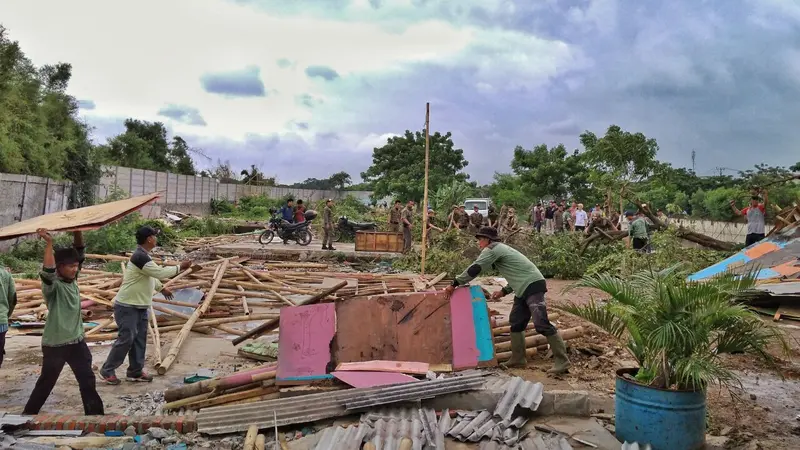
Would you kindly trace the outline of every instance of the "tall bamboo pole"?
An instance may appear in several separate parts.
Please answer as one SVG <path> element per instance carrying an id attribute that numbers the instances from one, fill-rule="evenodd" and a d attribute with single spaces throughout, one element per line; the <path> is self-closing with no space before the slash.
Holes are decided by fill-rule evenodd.
<path id="1" fill-rule="evenodd" d="M 226 259 L 218 268 L 213 284 L 202 304 L 199 306 L 189 318 L 183 328 L 179 333 L 172 345 L 168 353 L 160 365 L 157 366 L 157 370 L 160 375 L 165 374 L 171 365 L 176 359 L 182 345 L 197 320 L 206 312 L 210 305 L 226 271 L 230 261 Z"/>
<path id="2" fill-rule="evenodd" d="M 428 203 L 428 190 L 429 168 L 429 136 L 430 114 L 430 104 L 426 103 L 425 136 L 425 164 L 424 185 L 423 204 L 422 237 L 421 260 L 421 274 L 425 275 L 426 249 L 427 245 Z"/>
<path id="3" fill-rule="evenodd" d="M 155 313 L 152 307 L 148 308 L 149 312 L 150 323 L 150 329 L 153 335 L 155 352 L 156 362 L 156 366 L 160 365 L 162 361 L 161 347 L 160 332 Z"/>

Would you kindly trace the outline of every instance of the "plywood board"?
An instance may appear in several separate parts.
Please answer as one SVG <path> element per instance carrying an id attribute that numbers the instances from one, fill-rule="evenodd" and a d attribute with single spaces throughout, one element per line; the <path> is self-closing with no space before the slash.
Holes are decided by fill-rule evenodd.
<path id="1" fill-rule="evenodd" d="M 96 229 L 102 226 L 115 221 L 153 202 L 159 197 L 158 193 L 145 195 L 108 203 L 43 215 L 4 227 L 0 231 L 0 240 L 4 240 L 19 237 L 36 233 L 36 229 L 43 228 L 53 231 L 82 231 Z"/>
<path id="2" fill-rule="evenodd" d="M 334 344 L 334 360 L 338 363 L 380 360 L 425 362 L 431 364 L 452 363 L 452 339 L 450 327 L 451 318 L 448 297 L 442 292 L 422 292 L 420 293 L 380 295 L 347 299 L 336 302 L 337 332 Z"/>
<path id="3" fill-rule="evenodd" d="M 336 320 L 334 304 L 330 303 L 282 308 L 280 312 L 279 335 L 279 363 L 277 374 L 277 381 L 309 381 L 331 377 L 327 373 L 327 367 L 331 359 L 330 345 L 335 333 Z"/>
<path id="4" fill-rule="evenodd" d="M 478 363 L 479 352 L 477 346 L 475 325 L 473 319 L 472 294 L 469 286 L 456 288 L 450 298 L 451 326 L 453 349 L 453 370 L 459 370 L 477 367 Z"/>
<path id="5" fill-rule="evenodd" d="M 362 371 L 385 372 L 406 373 L 424 375 L 431 369 L 428 363 L 400 361 L 391 361 L 373 360 L 375 361 L 355 362 L 347 362 L 339 363 L 336 368 L 337 371 Z"/>
<path id="6" fill-rule="evenodd" d="M 419 380 L 411 376 L 400 373 L 384 372 L 348 371 L 335 371 L 331 374 L 341 381 L 355 388 L 365 388 L 415 382 Z"/>

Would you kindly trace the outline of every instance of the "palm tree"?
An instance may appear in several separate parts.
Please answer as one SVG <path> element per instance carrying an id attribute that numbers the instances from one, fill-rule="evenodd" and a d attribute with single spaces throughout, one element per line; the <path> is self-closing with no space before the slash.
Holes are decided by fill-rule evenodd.
<path id="1" fill-rule="evenodd" d="M 725 274 L 702 283 L 690 282 L 676 275 L 676 266 L 660 272 L 642 272 L 625 279 L 608 275 L 586 276 L 569 288 L 588 287 L 602 291 L 610 296 L 609 301 L 580 306 L 573 304 L 560 308 L 595 324 L 622 341 L 640 366 L 635 380 L 651 387 L 685 390 L 703 390 L 712 383 L 730 387 L 740 384 L 736 374 L 724 366 L 719 355 L 724 353 L 739 352 L 752 352 L 776 369 L 774 357 L 766 350 L 770 344 L 777 343 L 787 356 L 790 348 L 783 331 L 765 322 L 738 301 L 749 295 L 756 280 L 756 273 L 741 275 Z"/>

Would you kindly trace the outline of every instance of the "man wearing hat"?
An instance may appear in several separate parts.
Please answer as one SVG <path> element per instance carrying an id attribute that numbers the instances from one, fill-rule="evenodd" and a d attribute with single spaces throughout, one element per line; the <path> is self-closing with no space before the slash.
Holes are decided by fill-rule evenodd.
<path id="1" fill-rule="evenodd" d="M 40 275 L 42 293 L 48 309 L 48 314 L 41 340 L 43 358 L 41 372 L 29 399 L 24 408 L 23 415 L 34 415 L 38 414 L 55 386 L 65 364 L 69 365 L 77 380 L 85 415 L 104 415 L 104 405 L 96 389 L 96 380 L 92 367 L 92 355 L 85 341 L 79 288 L 76 282 L 84 260 L 84 249 L 82 232 L 73 232 L 73 247 L 59 249 L 54 251 L 52 237 L 46 229 L 40 229 L 36 232 L 46 243 L 44 252 L 43 265 Z"/>
<path id="2" fill-rule="evenodd" d="M 469 217 L 469 222 L 471 226 L 471 232 L 474 233 L 478 231 L 481 227 L 483 223 L 483 217 L 479 210 L 479 206 L 474 204 L 473 211 Z"/>
<path id="3" fill-rule="evenodd" d="M 445 289 L 449 296 L 457 286 L 467 284 L 482 273 L 486 273 L 495 268 L 507 281 L 507 286 L 491 295 L 496 300 L 508 294 L 515 293 L 514 303 L 510 314 L 512 356 L 503 367 L 525 367 L 527 363 L 525 351 L 525 328 L 532 317 L 535 330 L 546 338 L 552 351 L 555 362 L 554 367 L 547 373 L 558 374 L 566 373 L 571 364 L 567 356 L 565 343 L 553 325 L 548 319 L 545 298 L 547 290 L 545 279 L 539 270 L 529 259 L 513 248 L 500 242 L 495 228 L 483 227 L 476 235 L 481 252 L 477 260 L 462 273 L 456 277 L 452 284 Z"/>
<path id="4" fill-rule="evenodd" d="M 115 375 L 115 371 L 128 356 L 129 365 L 126 374 L 127 381 L 144 382 L 151 382 L 154 378 L 144 371 L 145 356 L 148 328 L 148 310 L 152 305 L 152 296 L 159 291 L 169 300 L 173 297 L 172 292 L 162 286 L 161 280 L 174 277 L 192 266 L 192 260 L 183 261 L 179 266 L 162 267 L 153 262 L 150 253 L 157 245 L 158 230 L 148 226 L 142 226 L 135 234 L 138 246 L 127 263 L 122 284 L 114 300 L 114 318 L 118 328 L 118 337 L 114 343 L 108 356 L 99 373 L 103 380 L 109 385 L 118 385 L 122 381 Z"/>

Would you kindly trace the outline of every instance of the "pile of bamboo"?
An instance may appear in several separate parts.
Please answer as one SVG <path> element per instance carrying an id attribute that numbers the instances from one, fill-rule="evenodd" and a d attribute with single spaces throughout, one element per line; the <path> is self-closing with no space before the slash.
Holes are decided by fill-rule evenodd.
<path id="1" fill-rule="evenodd" d="M 188 252 L 207 247 L 247 241 L 253 241 L 257 238 L 257 233 L 251 232 L 252 233 L 232 234 L 222 235 L 207 237 L 187 238 L 183 240 L 183 248 Z"/>
<path id="2" fill-rule="evenodd" d="M 357 296 L 365 296 L 396 293 L 421 292 L 435 289 L 440 291 L 452 283 L 445 279 L 447 273 L 442 273 L 432 278 L 420 275 L 402 274 L 345 273 L 341 272 L 311 271 L 271 271 L 270 274 L 276 279 L 286 283 L 312 285 L 325 283 L 325 279 L 348 280 L 348 285 L 337 292 L 338 297 L 343 298 Z M 264 265 L 269 268 L 298 268 L 285 265 L 290 263 L 285 263 L 281 265 Z M 311 264 L 309 263 L 294 263 L 298 264 Z"/>
<path id="3" fill-rule="evenodd" d="M 270 363 L 251 369 L 241 371 L 228 375 L 181 386 L 176 388 L 166 390 L 164 394 L 167 402 L 162 408 L 163 411 L 178 411 L 182 414 L 187 411 L 198 411 L 203 408 L 221 405 L 231 405 L 247 403 L 274 398 L 278 396 L 278 388 L 275 384 L 275 379 L 277 367 L 277 363 Z"/>
<path id="4" fill-rule="evenodd" d="M 501 362 L 507 360 L 511 357 L 510 324 L 508 320 L 502 320 L 494 322 L 492 330 L 495 344 L 495 355 L 497 360 Z M 546 337 L 536 332 L 532 323 L 528 323 L 525 330 L 526 356 L 532 356 L 541 351 L 547 351 L 548 346 Z M 566 341 L 574 339 L 583 335 L 585 330 L 579 326 L 559 331 L 559 335 Z M 560 316 L 557 312 L 549 315 L 549 320 L 555 320 Z"/>

